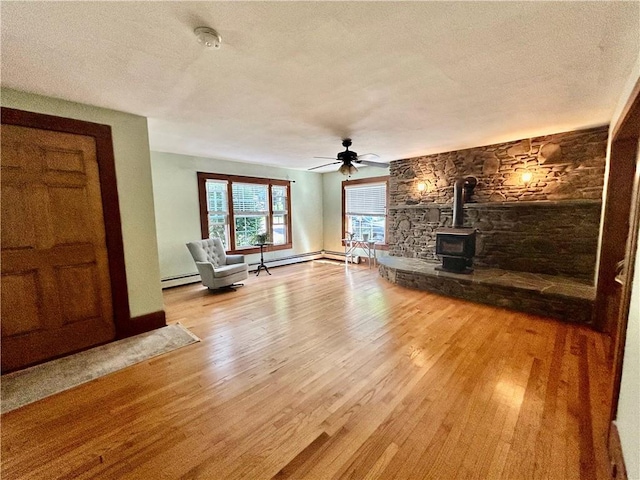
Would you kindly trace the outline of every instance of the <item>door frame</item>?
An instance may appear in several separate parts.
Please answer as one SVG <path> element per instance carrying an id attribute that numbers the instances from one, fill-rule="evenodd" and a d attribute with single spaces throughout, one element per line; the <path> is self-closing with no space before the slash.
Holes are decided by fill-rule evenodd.
<path id="1" fill-rule="evenodd" d="M 634 274 L 635 264 L 639 244 L 638 233 L 640 226 L 640 85 L 640 78 L 636 84 L 622 113 L 621 119 L 613 130 L 611 144 L 611 154 L 614 155 L 614 146 L 625 144 L 635 144 L 635 150 L 632 155 L 628 155 L 626 160 L 634 162 L 635 172 L 632 181 L 633 185 L 628 218 L 629 226 L 622 277 L 622 291 L 619 312 L 610 332 L 611 338 L 611 351 L 613 372 L 611 386 L 612 397 L 610 413 L 610 436 L 612 423 L 616 419 L 620 390 L 627 328 Z M 640 289 L 640 284 L 635 286 Z"/>
<path id="2" fill-rule="evenodd" d="M 113 310 L 113 319 L 117 339 L 130 335 L 130 312 L 124 255 L 124 251 L 115 166 L 115 160 L 112 140 L 111 127 L 106 125 L 3 107 L 1 107 L 1 123 L 4 124 L 93 137 L 95 141 L 104 220 Z"/>
<path id="3" fill-rule="evenodd" d="M 628 231 L 625 248 L 624 264 L 621 273 L 618 277 L 622 286 L 618 313 L 609 329 L 611 340 L 610 355 L 612 359 L 612 372 L 610 384 L 610 392 L 611 396 L 607 437 L 607 446 L 613 472 L 617 472 L 619 476 L 626 478 L 625 468 L 619 434 L 615 423 L 619 400 L 630 306 L 635 265 L 640 240 L 638 236 L 640 225 L 640 79 L 638 79 L 617 123 L 612 130 L 610 156 L 619 166 L 622 161 L 628 164 L 623 168 L 636 167 L 632 178 L 626 178 L 626 182 L 632 182 L 627 221 Z"/>

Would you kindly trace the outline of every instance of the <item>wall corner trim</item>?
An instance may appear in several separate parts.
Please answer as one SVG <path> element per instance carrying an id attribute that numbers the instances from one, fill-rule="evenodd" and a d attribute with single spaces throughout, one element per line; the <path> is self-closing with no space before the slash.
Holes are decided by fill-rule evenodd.
<path id="1" fill-rule="evenodd" d="M 154 312 L 131 318 L 130 321 L 125 324 L 121 325 L 117 332 L 117 339 L 122 339 L 157 329 L 166 326 L 166 315 L 164 310 Z"/>

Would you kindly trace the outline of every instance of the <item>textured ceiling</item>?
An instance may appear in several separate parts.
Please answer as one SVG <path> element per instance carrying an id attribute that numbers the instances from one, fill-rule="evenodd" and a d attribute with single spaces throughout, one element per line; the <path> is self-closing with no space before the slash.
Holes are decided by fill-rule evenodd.
<path id="1" fill-rule="evenodd" d="M 608 123 L 639 48 L 640 2 L 94 2 L 2 2 L 2 86 L 148 116 L 152 150 L 308 169 L 323 162 L 313 156 L 331 156 L 342 150 L 340 138 L 353 137 L 353 149 L 360 153 L 376 152 L 385 161 Z M 192 29 L 205 24 L 221 33 L 224 42 L 220 50 L 206 49 L 197 43 Z"/>

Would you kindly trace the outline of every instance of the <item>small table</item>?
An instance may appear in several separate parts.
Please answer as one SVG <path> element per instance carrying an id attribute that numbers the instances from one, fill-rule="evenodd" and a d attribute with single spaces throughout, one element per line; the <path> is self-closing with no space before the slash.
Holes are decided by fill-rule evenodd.
<path id="1" fill-rule="evenodd" d="M 369 264 L 370 269 L 372 261 L 376 261 L 376 240 L 367 240 L 367 241 L 356 239 L 344 238 L 346 239 L 342 239 L 345 247 L 345 263 L 347 263 L 355 257 L 356 249 L 360 249 L 364 252 Z"/>
<path id="2" fill-rule="evenodd" d="M 260 247 L 260 264 L 259 264 L 256 272 L 256 276 L 259 276 L 260 271 L 263 269 L 268 273 L 266 274 L 272 275 L 269 271 L 267 266 L 265 265 L 263 255 L 264 247 L 272 244 L 271 242 L 268 242 L 264 243 L 257 243 L 253 245 L 256 246 Z"/>

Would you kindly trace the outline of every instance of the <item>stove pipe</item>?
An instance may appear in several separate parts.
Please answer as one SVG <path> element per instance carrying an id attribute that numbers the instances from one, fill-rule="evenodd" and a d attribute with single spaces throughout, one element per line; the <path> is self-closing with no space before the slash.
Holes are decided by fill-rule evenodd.
<path id="1" fill-rule="evenodd" d="M 460 178 L 455 181 L 454 187 L 453 212 L 453 228 L 459 228 L 463 227 L 464 220 L 463 215 L 463 188 L 465 183 L 465 179 Z"/>

